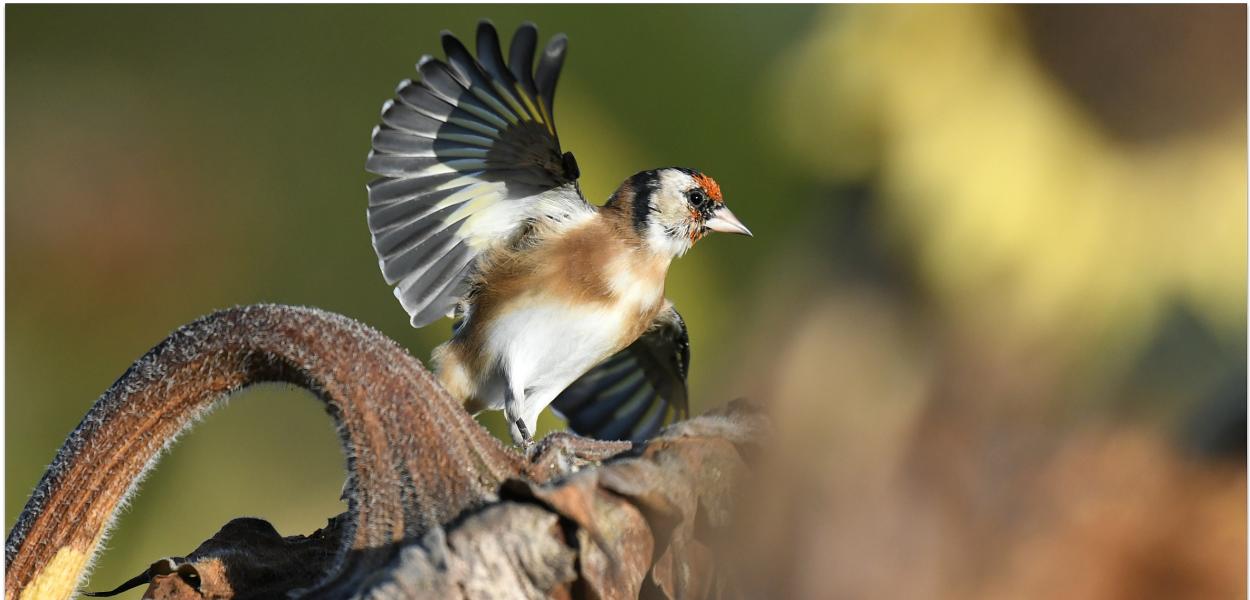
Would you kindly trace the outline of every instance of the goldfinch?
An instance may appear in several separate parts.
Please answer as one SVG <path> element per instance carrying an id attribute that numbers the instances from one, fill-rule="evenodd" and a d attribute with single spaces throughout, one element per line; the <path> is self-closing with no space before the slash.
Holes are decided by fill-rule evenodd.
<path id="1" fill-rule="evenodd" d="M 551 404 L 577 433 L 605 439 L 643 440 L 652 436 L 669 417 L 686 415 L 689 347 L 684 321 L 664 295 L 668 266 L 710 231 L 752 235 L 726 206 L 717 182 L 693 168 L 660 168 L 630 176 L 601 207 L 588 203 L 578 186 L 579 169 L 572 153 L 562 152 L 553 118 L 554 91 L 567 49 L 567 37 L 559 34 L 549 41 L 534 67 L 538 30 L 531 24 L 522 25 L 514 35 L 506 65 L 495 28 L 485 20 L 477 26 L 476 59 L 452 33 L 441 34 L 446 62 L 425 55 L 416 65 L 420 81 L 404 80 L 383 107 L 365 168 L 379 177 L 368 185 L 368 223 L 383 275 L 417 328 L 446 316 L 456 318 L 451 339 L 434 350 L 433 360 L 440 382 L 471 411 L 504 410 L 514 443 L 528 446 L 540 412 Z"/>

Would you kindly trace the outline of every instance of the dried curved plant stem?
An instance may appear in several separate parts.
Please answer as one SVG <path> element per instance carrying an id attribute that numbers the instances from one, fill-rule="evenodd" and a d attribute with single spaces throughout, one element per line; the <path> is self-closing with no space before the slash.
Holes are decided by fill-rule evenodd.
<path id="1" fill-rule="evenodd" d="M 220 311 L 180 328 L 137 361 L 101 396 L 63 445 L 31 497 L 6 541 L 6 598 L 68 597 L 73 594 L 116 512 L 166 446 L 188 426 L 229 395 L 257 382 L 287 382 L 312 390 L 334 418 L 349 463 L 349 516 L 337 568 L 321 584 L 332 587 L 336 573 L 375 568 L 389 562 L 399 541 L 412 538 L 470 508 L 492 500 L 501 481 L 523 471 L 525 462 L 490 436 L 441 388 L 420 363 L 387 337 L 355 321 L 315 309 L 272 305 L 260 305 Z"/>

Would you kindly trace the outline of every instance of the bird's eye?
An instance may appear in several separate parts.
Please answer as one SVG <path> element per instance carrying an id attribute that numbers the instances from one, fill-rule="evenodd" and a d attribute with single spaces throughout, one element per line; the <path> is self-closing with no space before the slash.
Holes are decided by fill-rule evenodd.
<path id="1" fill-rule="evenodd" d="M 707 196 L 703 191 L 696 189 L 689 192 L 688 199 L 691 205 L 697 208 L 701 208 L 707 201 Z"/>

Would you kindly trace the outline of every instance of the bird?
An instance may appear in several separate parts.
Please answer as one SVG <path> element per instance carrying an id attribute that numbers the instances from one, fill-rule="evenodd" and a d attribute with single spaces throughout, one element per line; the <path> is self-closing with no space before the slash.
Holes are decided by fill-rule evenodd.
<path id="1" fill-rule="evenodd" d="M 476 57 L 448 30 L 440 34 L 445 61 L 426 54 L 415 66 L 420 78 L 400 81 L 373 131 L 365 169 L 378 177 L 368 184 L 367 221 L 382 273 L 415 328 L 452 317 L 452 336 L 432 352 L 432 362 L 441 385 L 470 411 L 503 410 L 514 445 L 530 448 L 539 415 L 550 404 L 576 434 L 602 439 L 641 441 L 652 437 L 667 421 L 688 415 L 686 379 L 691 358 L 686 323 L 664 294 L 669 265 L 712 231 L 753 236 L 727 206 L 718 182 L 695 168 L 655 168 L 629 176 L 601 206 L 588 202 L 579 185 L 580 170 L 573 153 L 562 151 L 554 120 L 553 98 L 569 44 L 564 33 L 552 37 L 534 63 L 538 47 L 538 29 L 528 21 L 515 30 L 505 64 L 498 33 L 490 20 L 480 21 L 476 31 Z"/>

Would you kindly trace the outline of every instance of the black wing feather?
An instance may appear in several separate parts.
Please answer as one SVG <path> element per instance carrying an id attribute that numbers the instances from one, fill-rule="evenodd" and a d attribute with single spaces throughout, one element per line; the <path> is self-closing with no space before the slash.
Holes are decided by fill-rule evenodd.
<path id="1" fill-rule="evenodd" d="M 537 45 L 537 29 L 535 25 L 527 22 L 520 26 L 514 36 L 510 47 L 509 68 L 517 82 L 532 96 L 537 97 L 538 93 L 532 73 L 534 56 Z"/>
<path id="2" fill-rule="evenodd" d="M 535 77 L 538 94 L 542 101 L 549 120 L 553 114 L 553 100 L 560 71 L 563 65 L 567 47 L 567 37 L 560 33 L 551 39 L 541 56 Z"/>
<path id="3" fill-rule="evenodd" d="M 528 113 L 523 104 L 516 98 L 518 81 L 508 67 L 504 60 L 497 32 L 492 24 L 488 20 L 484 20 L 479 23 L 477 35 L 477 52 L 480 65 L 492 80 L 492 86 L 516 108 Z M 534 115 L 529 115 L 530 119 L 534 119 Z"/>

